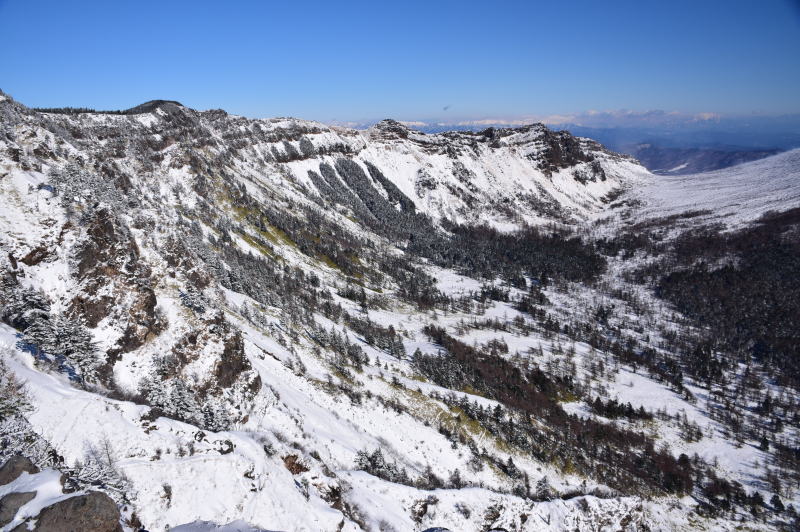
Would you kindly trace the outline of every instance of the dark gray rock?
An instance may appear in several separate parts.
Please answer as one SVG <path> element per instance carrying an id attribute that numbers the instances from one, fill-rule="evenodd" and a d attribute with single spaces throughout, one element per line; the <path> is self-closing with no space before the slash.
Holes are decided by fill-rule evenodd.
<path id="1" fill-rule="evenodd" d="M 5 485 L 10 483 L 20 476 L 23 472 L 27 472 L 31 474 L 35 474 L 39 472 L 39 468 L 32 463 L 28 458 L 19 455 L 15 455 L 8 459 L 0 468 L 0 485 Z"/>
<path id="2" fill-rule="evenodd" d="M 38 516 L 34 530 L 38 532 L 122 532 L 122 528 L 119 522 L 120 518 L 119 510 L 113 500 L 105 494 L 98 492 L 89 492 L 89 493 L 63 500 L 43 509 Z"/>
<path id="3" fill-rule="evenodd" d="M 36 492 L 22 492 L 20 493 L 11 493 L 6 495 L 0 499 L 0 527 L 2 527 L 13 521 L 14 517 L 19 509 L 24 505 L 30 501 L 36 496 Z"/>

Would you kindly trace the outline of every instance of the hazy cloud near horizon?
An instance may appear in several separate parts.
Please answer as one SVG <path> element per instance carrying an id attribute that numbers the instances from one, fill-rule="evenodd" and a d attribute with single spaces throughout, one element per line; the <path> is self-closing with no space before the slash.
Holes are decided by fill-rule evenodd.
<path id="1" fill-rule="evenodd" d="M 612 149 L 625 150 L 642 143 L 651 143 L 664 147 L 744 149 L 787 149 L 800 147 L 800 114 L 767 115 L 763 114 L 740 115 L 711 113 L 688 113 L 658 110 L 638 111 L 623 110 L 609 111 L 591 111 L 581 113 L 461 119 L 449 121 L 435 120 L 401 120 L 407 127 L 429 133 L 451 130 L 480 130 L 490 127 L 514 127 L 542 122 L 552 128 L 567 129 L 577 135 L 594 138 Z M 379 120 L 357 122 L 337 123 L 335 125 L 366 129 Z"/>
<path id="2" fill-rule="evenodd" d="M 690 113 L 675 111 L 651 110 L 642 111 L 620 110 L 603 111 L 589 110 L 576 113 L 532 115 L 512 117 L 458 118 L 445 121 L 438 119 L 412 119 L 399 121 L 409 127 L 453 126 L 478 128 L 502 125 L 519 126 L 535 123 L 543 123 L 547 125 L 574 125 L 584 127 L 603 128 L 630 127 L 641 128 L 652 127 L 661 129 L 666 127 L 691 128 L 711 128 L 735 125 L 764 125 L 788 127 L 800 133 L 800 114 L 787 114 L 773 115 L 761 114 L 739 115 L 708 112 Z M 333 122 L 337 125 L 356 127 L 368 127 L 381 119 L 359 121 Z"/>

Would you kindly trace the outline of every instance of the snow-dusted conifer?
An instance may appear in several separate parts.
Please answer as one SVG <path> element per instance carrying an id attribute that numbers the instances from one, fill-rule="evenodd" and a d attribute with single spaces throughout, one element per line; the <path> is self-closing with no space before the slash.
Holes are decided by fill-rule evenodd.
<path id="1" fill-rule="evenodd" d="M 23 343 L 27 344 L 38 354 L 47 353 L 51 351 L 55 345 L 55 338 L 52 326 L 48 316 L 39 316 L 30 326 L 26 328 L 23 337 Z"/>
<path id="2" fill-rule="evenodd" d="M 169 395 L 169 401 L 164 410 L 171 416 L 189 422 L 196 422 L 201 419 L 201 412 L 193 393 L 185 382 L 181 379 L 174 379 L 172 383 L 172 388 Z"/>
<path id="3" fill-rule="evenodd" d="M 96 369 L 101 363 L 97 353 L 97 349 L 93 341 L 91 334 L 81 322 L 71 320 L 62 316 L 58 316 L 51 320 L 54 340 L 55 344 L 52 348 L 52 354 L 63 355 L 67 360 L 85 380 L 91 381 L 96 378 Z"/>
<path id="4" fill-rule="evenodd" d="M 195 287 L 190 284 L 185 291 L 180 292 L 180 296 L 182 304 L 200 315 L 205 312 L 205 303 L 203 295 Z"/>
<path id="5" fill-rule="evenodd" d="M 537 499 L 542 500 L 551 500 L 553 497 L 553 491 L 551 486 L 546 476 L 543 476 L 536 484 L 534 493 Z"/>
<path id="6" fill-rule="evenodd" d="M 16 376 L 8 366 L 4 359 L 0 358 L 0 422 L 23 415 L 32 409 L 27 390 L 23 382 L 19 381 Z"/>
<path id="7" fill-rule="evenodd" d="M 205 403 L 201 410 L 201 417 L 203 428 L 214 431 L 228 430 L 231 425 L 231 420 L 227 411 L 218 401 L 210 400 Z"/>

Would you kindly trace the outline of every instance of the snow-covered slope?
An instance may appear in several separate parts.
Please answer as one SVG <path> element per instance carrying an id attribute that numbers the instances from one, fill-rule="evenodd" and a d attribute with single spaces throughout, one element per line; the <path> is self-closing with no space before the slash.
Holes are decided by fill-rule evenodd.
<path id="1" fill-rule="evenodd" d="M 635 161 L 610 152 L 591 140 L 575 138 L 564 132 L 552 132 L 541 124 L 512 129 L 492 129 L 476 134 L 461 132 L 427 135 L 410 130 L 393 121 L 383 121 L 366 132 L 367 147 L 359 156 L 363 161 L 375 164 L 422 210 L 434 217 L 446 217 L 458 222 L 489 222 L 504 226 L 517 226 L 521 223 L 538 223 L 552 219 L 585 219 L 601 210 L 604 204 L 601 200 L 611 192 L 630 185 L 649 173 Z"/>
<path id="2" fill-rule="evenodd" d="M 638 209 L 637 215 L 641 218 L 664 217 L 692 211 L 708 211 L 707 215 L 734 228 L 756 219 L 770 210 L 779 211 L 797 207 L 800 203 L 800 149 L 795 149 L 763 159 L 716 171 L 689 175 L 651 176 L 642 181 L 639 187 L 631 189 L 630 196 L 642 202 L 644 206 Z"/>

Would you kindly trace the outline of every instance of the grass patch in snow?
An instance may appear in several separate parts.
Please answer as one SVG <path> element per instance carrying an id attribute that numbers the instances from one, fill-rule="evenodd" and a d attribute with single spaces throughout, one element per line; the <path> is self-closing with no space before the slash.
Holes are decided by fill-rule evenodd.
<path id="1" fill-rule="evenodd" d="M 250 235 L 244 232 L 238 233 L 245 242 L 251 246 L 256 249 L 264 255 L 276 260 L 282 260 L 282 257 L 278 256 L 273 250 L 259 242 Z"/>
<path id="2" fill-rule="evenodd" d="M 416 417 L 429 422 L 433 427 L 440 422 L 447 430 L 473 440 L 481 447 L 487 447 L 487 442 L 498 450 L 505 453 L 511 453 L 515 450 L 506 442 L 491 433 L 477 421 L 467 416 L 461 408 L 455 406 L 451 407 L 442 406 L 441 403 L 431 398 L 419 391 L 397 386 L 391 386 L 396 390 L 405 394 L 411 407 L 409 411 Z"/>

